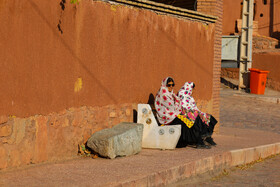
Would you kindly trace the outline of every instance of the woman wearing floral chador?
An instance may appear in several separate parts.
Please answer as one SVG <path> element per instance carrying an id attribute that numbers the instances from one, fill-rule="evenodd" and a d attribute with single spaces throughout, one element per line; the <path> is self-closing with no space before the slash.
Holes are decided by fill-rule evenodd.
<path id="1" fill-rule="evenodd" d="M 177 147 L 184 147 L 190 144 L 196 144 L 198 148 L 210 148 L 209 146 L 205 145 L 202 139 L 203 134 L 202 133 L 206 127 L 202 123 L 201 119 L 193 116 L 195 115 L 191 114 L 183 113 L 180 98 L 174 94 L 173 89 L 175 85 L 174 80 L 170 77 L 166 77 L 162 82 L 161 87 L 158 92 L 155 99 L 155 106 L 157 113 L 157 117 L 160 124 L 165 125 L 181 125 L 181 135 L 177 145 Z"/>
<path id="2" fill-rule="evenodd" d="M 183 87 L 179 90 L 178 95 L 179 96 L 181 100 L 182 110 L 185 110 L 186 112 L 190 111 L 196 115 L 194 116 L 199 116 L 204 124 L 207 128 L 203 128 L 204 130 L 203 134 L 205 134 L 206 135 L 205 140 L 207 142 L 211 145 L 216 145 L 211 136 L 213 133 L 214 128 L 217 122 L 217 120 L 211 115 L 207 113 L 201 112 L 198 108 L 193 97 L 192 96 L 193 91 L 195 87 L 195 84 L 192 82 L 186 82 Z"/>

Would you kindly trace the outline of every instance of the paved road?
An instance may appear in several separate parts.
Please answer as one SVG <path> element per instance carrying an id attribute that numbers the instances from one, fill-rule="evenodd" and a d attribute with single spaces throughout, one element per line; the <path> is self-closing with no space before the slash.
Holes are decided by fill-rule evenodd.
<path id="1" fill-rule="evenodd" d="M 237 96 L 232 89 L 226 88 L 222 85 L 221 95 L 220 114 L 220 121 L 223 126 L 229 127 L 246 128 L 250 128 L 264 130 L 272 131 L 280 134 L 280 104 L 273 103 L 262 101 L 257 100 L 253 98 L 247 97 Z"/>
<path id="2" fill-rule="evenodd" d="M 273 187 L 280 187 L 280 155 L 278 155 L 273 158 L 263 160 L 264 161 L 250 165 L 245 166 L 240 168 L 236 167 L 229 169 L 223 171 L 215 175 L 210 173 L 198 176 L 193 178 L 178 182 L 178 183 L 170 185 L 174 187 L 193 186 L 219 186 L 228 187 L 226 186 L 235 187 L 262 187 L 266 186 Z"/>
<path id="3" fill-rule="evenodd" d="M 246 128 L 263 130 L 272 131 L 280 134 L 280 104 L 273 103 L 257 100 L 254 98 L 238 96 L 238 92 L 221 85 L 221 98 L 220 119 L 221 125 L 227 127 Z M 280 186 L 280 155 L 270 159 L 266 159 L 259 163 L 254 164 L 244 170 L 235 167 L 224 171 L 212 172 L 187 179 L 171 185 L 170 186 L 175 186 L 179 187 L 184 186 L 252 186 Z"/>

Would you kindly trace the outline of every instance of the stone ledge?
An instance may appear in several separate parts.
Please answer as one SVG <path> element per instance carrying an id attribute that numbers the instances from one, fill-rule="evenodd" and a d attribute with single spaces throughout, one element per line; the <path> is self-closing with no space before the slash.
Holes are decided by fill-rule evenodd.
<path id="1" fill-rule="evenodd" d="M 198 160 L 184 164 L 184 165 L 173 167 L 172 168 L 148 175 L 144 177 L 136 179 L 132 181 L 127 181 L 117 186 L 127 187 L 125 186 L 160 186 L 170 184 L 175 182 L 198 174 L 202 174 L 208 171 L 219 169 L 224 169 L 230 167 L 236 166 L 242 164 L 246 164 L 257 160 L 261 158 L 265 158 L 280 153 L 280 141 L 279 143 L 271 144 L 249 148 L 241 149 L 225 152 L 221 154 L 208 157 Z"/>

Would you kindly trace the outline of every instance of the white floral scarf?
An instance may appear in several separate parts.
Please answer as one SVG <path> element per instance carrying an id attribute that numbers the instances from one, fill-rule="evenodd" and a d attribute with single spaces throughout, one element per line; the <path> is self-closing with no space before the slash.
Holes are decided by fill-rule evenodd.
<path id="1" fill-rule="evenodd" d="M 192 82 L 186 82 L 183 87 L 179 90 L 178 95 L 181 100 L 182 109 L 186 111 L 186 112 L 191 111 L 195 112 L 196 110 L 204 123 L 205 122 L 208 126 L 209 125 L 210 119 L 210 115 L 206 113 L 200 111 L 198 108 L 194 99 L 191 95 L 192 95 L 193 87 L 194 83 Z"/>
<path id="2" fill-rule="evenodd" d="M 155 106 L 157 113 L 157 117 L 160 123 L 166 125 L 173 121 L 176 117 L 177 115 L 181 113 L 181 107 L 180 100 L 173 92 L 169 92 L 167 86 L 166 87 L 169 76 L 162 81 L 161 87 L 156 96 L 155 101 Z"/>

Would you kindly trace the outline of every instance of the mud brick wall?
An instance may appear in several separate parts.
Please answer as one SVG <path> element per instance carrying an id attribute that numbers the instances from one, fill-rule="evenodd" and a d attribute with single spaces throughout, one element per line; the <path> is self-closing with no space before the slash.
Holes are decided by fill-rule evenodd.
<path id="1" fill-rule="evenodd" d="M 213 114 L 218 120 L 219 118 L 219 114 L 220 94 L 220 85 L 221 65 L 221 51 L 222 43 L 221 45 L 222 37 L 222 32 L 223 12 L 223 0 L 198 0 L 197 3 L 197 11 L 205 13 L 216 16 L 219 18 L 215 24 L 215 34 L 214 39 L 215 37 L 214 48 L 214 52 L 213 73 L 213 85 L 212 90 Z M 217 126 L 217 133 L 219 124 Z"/>
<path id="2" fill-rule="evenodd" d="M 217 12 L 216 6 L 218 5 L 219 1 L 215 0 L 197 0 L 197 11 L 205 13 L 211 15 L 217 15 L 221 13 L 223 12 Z"/>
<path id="3" fill-rule="evenodd" d="M 137 103 L 147 103 L 151 95 L 155 96 L 164 78 L 170 76 L 174 78 L 176 83 L 175 92 L 187 81 L 192 81 L 196 83 L 196 91 L 194 95 L 199 107 L 206 112 L 211 113 L 218 118 L 219 104 L 219 72 L 217 68 L 219 64 L 219 23 L 217 30 L 214 23 L 207 24 L 164 14 L 159 14 L 150 10 L 90 0 L 83 0 L 78 4 L 71 4 L 69 0 L 53 0 L 47 1 L 25 0 L 0 1 L 0 23 L 6 27 L 0 27 L 1 52 L 0 59 L 0 120 L 0 169 L 9 168 L 30 164 L 73 158 L 77 155 L 78 144 L 84 143 L 91 134 L 99 130 L 116 125 L 121 121 L 133 121 L 133 109 L 137 108 Z"/>
<path id="4" fill-rule="evenodd" d="M 253 38 L 252 48 L 254 51 L 266 49 L 275 49 L 276 46 L 278 46 L 279 41 L 276 39 L 269 37 L 257 35 L 254 35 Z"/>
<path id="5" fill-rule="evenodd" d="M 78 152 L 78 144 L 86 143 L 87 139 L 95 132 L 105 128 L 110 128 L 116 124 L 127 121 L 133 121 L 133 111 L 138 106 L 129 104 L 123 104 L 119 106 L 110 105 L 101 107 L 90 107 L 72 108 L 66 109 L 57 113 L 52 113 L 48 115 L 37 115 L 24 118 L 18 118 L 14 116 L 4 117 L 6 116 L 1 116 L 0 120 L 0 140 L 1 144 L 0 149 L 0 169 L 15 167 L 25 165 L 68 159 L 76 157 Z"/>
<path id="6" fill-rule="evenodd" d="M 254 0 L 255 5 L 254 18 L 254 22 L 255 20 L 258 24 L 258 33 L 263 36 L 266 36 L 275 38 L 279 40 L 280 38 L 280 28 L 278 24 L 279 24 L 280 20 L 280 4 L 277 0 L 271 1 L 273 0 L 267 1 L 266 5 L 264 0 Z M 228 35 L 232 34 L 236 32 L 236 23 L 238 19 L 241 19 L 241 14 L 242 8 L 241 4 L 244 0 L 224 0 L 224 10 L 223 33 L 224 35 Z"/>
<path id="7" fill-rule="evenodd" d="M 275 90 L 276 90 L 280 91 L 280 76 L 279 72 L 280 68 L 280 50 L 276 50 L 273 52 L 259 52 L 253 53 L 253 60 L 252 67 L 257 69 L 266 70 L 270 72 L 268 74 L 266 86 Z"/>
<path id="8" fill-rule="evenodd" d="M 233 79 L 239 79 L 239 68 L 221 68 L 221 77 L 227 77 Z"/>

